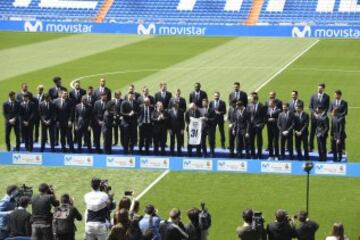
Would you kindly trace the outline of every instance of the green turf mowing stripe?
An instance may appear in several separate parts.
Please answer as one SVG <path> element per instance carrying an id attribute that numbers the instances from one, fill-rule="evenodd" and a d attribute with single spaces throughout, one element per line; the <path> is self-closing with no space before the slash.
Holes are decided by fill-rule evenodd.
<path id="1" fill-rule="evenodd" d="M 79 210 L 82 215 L 85 211 L 85 206 L 83 198 L 85 193 L 91 191 L 90 181 L 92 177 L 96 176 L 102 179 L 108 179 L 115 195 L 116 205 L 123 195 L 124 191 L 134 191 L 136 195 L 142 191 L 161 174 L 161 171 L 131 170 L 101 169 L 68 168 L 38 167 L 28 167 L 0 166 L 0 175 L 1 189 L 3 192 L 7 185 L 14 184 L 20 185 L 25 184 L 33 187 L 34 193 L 37 193 L 38 185 L 44 182 L 53 185 L 58 199 L 62 194 L 69 193 L 74 199 L 75 205 Z M 81 222 L 77 222 L 77 226 L 76 239 L 81 240 L 83 239 L 84 227 L 84 220 Z"/>
<path id="2" fill-rule="evenodd" d="M 105 74 L 102 76 L 107 77 L 107 85 L 114 90 L 119 89 L 129 84 L 145 77 L 157 71 L 155 70 L 150 72 L 142 71 L 144 69 L 163 69 L 232 40 L 232 38 L 201 38 L 179 37 L 156 37 L 129 45 L 72 61 L 52 67 L 40 70 L 5 80 L 0 83 L 0 87 L 4 92 L 8 92 L 12 90 L 18 91 L 22 82 L 28 82 L 30 90 L 34 92 L 37 84 L 44 84 L 46 89 L 53 85 L 51 78 L 55 75 L 59 75 L 63 77 L 63 84 L 68 87 L 71 80 L 81 76 L 95 74 L 103 72 L 124 71 L 134 71 L 141 70 L 136 73 L 131 73 L 114 76 Z M 98 86 L 98 82 L 99 76 L 83 81 L 83 87 L 91 85 Z M 0 136 L 4 136 L 4 129 L 0 127 Z M 0 137 L 0 144 L 3 145 L 4 141 L 4 137 Z M 2 97 L 2 101 L 8 98 L 6 93 Z M 1 118 L 0 123 L 3 122 L 3 118 Z"/>
<path id="3" fill-rule="evenodd" d="M 342 90 L 344 99 L 348 101 L 349 107 L 349 112 L 346 125 L 347 133 L 346 147 L 349 161 L 360 161 L 360 152 L 356 150 L 357 144 L 360 143 L 360 130 L 358 126 L 358 120 L 360 117 L 360 98 L 358 97 L 360 86 L 360 68 L 359 70 L 360 62 L 360 45 L 358 40 L 321 40 L 320 42 L 267 85 L 260 91 L 261 96 L 266 96 L 269 91 L 276 90 L 277 94 L 280 99 L 290 99 L 291 90 L 295 89 L 299 91 L 301 99 L 305 101 L 306 108 L 310 100 L 310 96 L 317 91 L 317 84 L 322 82 L 326 84 L 326 92 L 333 98 L 333 93 L 337 88 Z"/>
<path id="4" fill-rule="evenodd" d="M 48 68 L 53 66 L 98 53 L 119 47 L 124 46 L 151 38 L 151 36 L 109 35 L 73 35 L 68 37 L 56 39 L 50 41 L 35 43 L 8 49 L 0 50 L 0 59 L 6 59 L 6 61 L 1 61 L 0 66 L 2 73 L 0 77 L 0 81 L 16 76 L 41 69 Z"/>
<path id="5" fill-rule="evenodd" d="M 290 216 L 305 208 L 305 177 L 297 176 L 263 175 L 234 174 L 220 173 L 215 174 L 207 173 L 171 172 L 146 195 L 141 200 L 143 204 L 153 203 L 163 218 L 167 218 L 169 210 L 174 207 L 182 209 L 182 221 L 188 222 L 186 211 L 192 207 L 199 207 L 200 202 L 204 201 L 212 214 L 213 220 L 213 225 L 210 231 L 210 240 L 231 239 L 236 239 L 236 227 L 242 224 L 241 214 L 243 209 L 247 208 L 262 211 L 266 220 L 266 224 L 274 221 L 274 213 L 276 209 L 281 208 L 286 209 Z M 329 233 L 334 222 L 344 222 L 346 234 L 353 240 L 358 236 L 358 217 L 360 213 L 359 203 L 360 199 L 360 179 L 352 178 L 322 177 L 311 177 L 310 200 L 310 218 L 319 222 L 320 227 L 315 239 L 324 239 Z"/>
<path id="6" fill-rule="evenodd" d="M 73 34 L 50 33 L 42 33 L 20 32 L 0 32 L 0 50 L 8 48 L 17 47 L 23 45 L 31 44 L 34 43 L 38 42 L 42 42 L 55 39 L 70 36 Z"/>
<path id="7" fill-rule="evenodd" d="M 235 81 L 240 81 L 243 89 L 250 91 L 254 90 L 270 77 L 303 51 L 313 44 L 316 40 L 302 39 L 285 39 L 238 38 L 205 52 L 185 61 L 179 63 L 140 80 L 134 84 L 138 87 L 148 85 L 152 92 L 158 91 L 159 82 L 167 82 L 170 90 L 173 91 L 177 88 L 181 89 L 187 99 L 189 92 L 193 90 L 193 84 L 200 81 L 205 89 L 211 96 L 214 91 L 220 91 L 224 99 L 227 99 L 227 95 L 232 89 L 232 83 Z"/>

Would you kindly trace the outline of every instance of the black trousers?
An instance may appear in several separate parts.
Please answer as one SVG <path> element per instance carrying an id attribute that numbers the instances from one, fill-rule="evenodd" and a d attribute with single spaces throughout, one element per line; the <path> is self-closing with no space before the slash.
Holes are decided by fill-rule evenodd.
<path id="1" fill-rule="evenodd" d="M 143 123 L 139 128 L 139 150 L 142 151 L 144 146 L 145 148 L 145 153 L 148 154 L 149 154 L 149 150 L 152 140 L 152 135 L 153 137 L 152 131 L 153 133 L 152 124 L 150 123 Z"/>
<path id="2" fill-rule="evenodd" d="M 38 142 L 39 141 L 40 125 L 40 118 L 38 117 L 36 117 L 34 121 L 34 142 Z"/>
<path id="3" fill-rule="evenodd" d="M 241 132 L 239 130 L 236 134 L 236 143 L 237 155 L 239 158 L 243 158 L 244 157 L 243 152 L 245 150 L 246 157 L 249 157 L 249 149 L 247 143 L 246 145 L 246 141 L 245 132 Z"/>
<path id="4" fill-rule="evenodd" d="M 54 238 L 54 240 L 75 240 L 75 232 L 70 233 L 65 235 L 56 235 Z"/>
<path id="5" fill-rule="evenodd" d="M 317 137 L 318 150 L 319 156 L 319 160 L 322 161 L 326 161 L 327 159 L 327 152 L 326 141 L 327 137 L 323 136 L 319 137 Z"/>
<path id="6" fill-rule="evenodd" d="M 207 141 L 206 141 L 207 139 L 210 147 L 210 152 L 213 156 L 215 153 L 215 127 L 212 126 L 208 128 L 203 130 L 202 133 L 201 140 L 201 144 L 202 152 L 203 156 L 207 156 Z"/>
<path id="7" fill-rule="evenodd" d="M 293 158 L 293 134 L 289 132 L 285 137 L 281 132 L 279 133 L 280 137 L 280 142 L 281 154 L 281 158 L 284 159 L 286 158 L 285 150 L 288 149 L 289 153 L 289 159 L 292 160 Z"/>
<path id="8" fill-rule="evenodd" d="M 262 149 L 263 143 L 262 132 L 262 128 L 258 127 L 250 127 L 249 134 L 249 145 L 250 147 L 251 157 L 255 159 L 256 158 L 261 159 L 262 157 Z M 255 147 L 255 138 L 256 139 L 256 149 Z M 257 149 L 257 152 L 254 150 Z"/>
<path id="9" fill-rule="evenodd" d="M 113 139 L 112 132 L 112 128 L 102 127 L 102 131 L 103 139 L 103 145 L 104 153 L 107 154 L 112 154 L 112 137 Z"/>
<path id="10" fill-rule="evenodd" d="M 154 143 L 154 154 L 157 155 L 159 154 L 159 147 L 161 152 L 160 153 L 161 155 L 165 155 L 165 149 L 167 138 L 167 131 L 166 126 L 163 126 L 159 128 L 154 126 L 153 133 L 154 139 L 153 137 Z"/>
<path id="11" fill-rule="evenodd" d="M 12 125 L 8 123 L 6 123 L 5 126 L 5 140 L 7 148 L 7 151 L 11 151 L 11 145 L 10 140 L 11 130 L 14 129 L 15 136 L 16 140 L 16 151 L 19 151 L 20 149 L 20 142 L 19 127 L 19 123 L 14 123 L 16 124 Z"/>
<path id="12" fill-rule="evenodd" d="M 60 132 L 60 128 L 56 126 L 54 128 L 54 137 L 55 145 L 58 145 L 59 143 Z"/>
<path id="13" fill-rule="evenodd" d="M 310 134 L 309 141 L 309 149 L 312 150 L 314 149 L 314 142 L 316 130 L 316 121 L 315 117 L 311 116 Z"/>
<path id="14" fill-rule="evenodd" d="M 230 155 L 233 156 L 234 156 L 234 150 L 235 146 L 236 134 L 234 134 L 233 129 L 234 131 L 234 126 L 233 126 L 228 129 L 229 137 L 229 147 Z"/>
<path id="15" fill-rule="evenodd" d="M 49 126 L 43 123 L 41 123 L 41 147 L 40 151 L 43 152 L 45 148 L 45 143 L 46 143 L 48 139 L 48 135 L 49 135 L 50 141 L 51 151 L 54 152 L 55 146 L 54 136 L 55 132 L 54 133 L 55 128 L 52 122 Z"/>
<path id="16" fill-rule="evenodd" d="M 60 140 L 62 151 L 65 152 L 67 151 L 66 144 L 67 143 L 69 147 L 70 151 L 70 152 L 74 152 L 73 142 L 72 127 L 69 127 L 67 123 L 60 123 L 59 129 L 60 131 Z"/>
<path id="17" fill-rule="evenodd" d="M 194 147 L 196 150 L 196 156 L 199 157 L 201 156 L 201 144 L 199 145 L 192 145 L 188 144 L 187 149 L 189 158 L 190 156 L 191 158 L 193 156 L 192 151 Z"/>
<path id="18" fill-rule="evenodd" d="M 268 124 L 267 127 L 268 143 L 269 157 L 275 157 L 279 158 L 279 131 L 277 126 L 276 123 L 274 124 Z"/>
<path id="19" fill-rule="evenodd" d="M 93 143 L 95 147 L 97 153 L 100 153 L 101 151 L 100 145 L 101 133 L 101 126 L 100 126 L 96 123 L 94 123 L 92 128 L 93 132 Z"/>
<path id="20" fill-rule="evenodd" d="M 335 162 L 338 162 L 342 160 L 343 151 L 344 147 L 343 146 L 344 140 L 342 139 L 341 138 L 339 142 L 338 143 L 336 139 L 332 138 L 332 142 L 333 156 Z"/>
<path id="21" fill-rule="evenodd" d="M 182 149 L 184 136 L 181 132 L 181 129 L 177 129 L 175 130 L 171 130 L 170 133 L 170 149 L 171 155 L 175 155 L 175 143 L 176 141 L 177 150 L 177 154 L 180 156 L 182 153 Z"/>
<path id="22" fill-rule="evenodd" d="M 295 145 L 297 153 L 297 158 L 300 160 L 304 160 L 302 159 L 309 160 L 309 156 L 308 139 L 308 134 L 302 134 L 301 136 L 297 136 L 295 133 Z M 302 147 L 304 151 L 304 156 L 302 153 Z"/>
<path id="23" fill-rule="evenodd" d="M 88 127 L 84 126 L 76 130 L 77 142 L 77 149 L 80 154 L 82 151 L 82 139 L 84 139 L 84 143 L 85 143 L 89 152 L 92 152 L 92 149 L 90 135 L 91 134 L 89 130 L 88 131 Z"/>
<path id="24" fill-rule="evenodd" d="M 129 153 L 129 149 L 132 154 L 135 145 L 137 141 L 137 125 L 135 124 L 128 124 L 130 125 L 123 126 L 124 138 L 124 144 L 123 142 L 124 152 L 125 154 Z"/>
<path id="25" fill-rule="evenodd" d="M 220 120 L 216 121 L 216 125 L 214 126 L 215 130 L 217 125 L 220 133 L 220 138 L 222 146 L 226 145 L 225 144 L 226 139 L 225 138 L 224 123 L 224 121 L 218 121 Z"/>
<path id="26" fill-rule="evenodd" d="M 114 125 L 113 128 L 114 143 L 116 146 L 119 142 L 119 131 L 120 133 L 120 143 L 122 143 L 121 137 L 122 133 L 121 133 L 122 131 L 121 130 L 120 121 L 118 120 L 116 120 Z"/>
<path id="27" fill-rule="evenodd" d="M 53 240 L 53 234 L 52 229 L 50 224 L 47 225 L 43 224 L 33 224 L 32 227 L 32 234 L 31 239 L 34 240 Z"/>
<path id="28" fill-rule="evenodd" d="M 33 148 L 33 130 L 34 128 L 33 123 L 29 123 L 28 127 L 23 124 L 22 125 L 22 137 L 23 135 L 26 150 L 32 152 Z"/>

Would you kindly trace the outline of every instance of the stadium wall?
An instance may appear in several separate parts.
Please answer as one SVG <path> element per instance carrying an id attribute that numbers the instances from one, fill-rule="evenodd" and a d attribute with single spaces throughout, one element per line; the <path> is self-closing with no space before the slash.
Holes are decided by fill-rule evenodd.
<path id="1" fill-rule="evenodd" d="M 0 30 L 7 31 L 45 32 L 74 33 L 107 33 L 128 34 L 151 35 L 174 35 L 197 36 L 238 36 L 261 37 L 281 37 L 304 38 L 333 38 L 360 39 L 360 26 L 311 26 L 307 25 L 303 26 L 255 26 L 233 25 L 176 25 L 156 24 L 152 23 L 148 24 L 127 24 L 105 23 L 84 23 L 62 22 L 49 22 L 36 20 L 38 21 L 0 21 Z"/>
<path id="2" fill-rule="evenodd" d="M 137 156 L 85 154 L 40 153 L 28 153 L 0 152 L 0 165 L 30 165 L 52 167 L 82 167 L 105 168 L 132 169 L 158 169 L 174 171 L 196 171 L 219 172 L 247 173 L 256 174 L 276 174 L 299 175 L 306 175 L 303 170 L 304 162 L 300 161 L 271 161 L 226 159 L 206 158 L 171 157 Z M 350 177 L 360 177 L 360 163 L 327 163 L 315 162 L 312 174 L 317 175 L 324 175 Z"/>

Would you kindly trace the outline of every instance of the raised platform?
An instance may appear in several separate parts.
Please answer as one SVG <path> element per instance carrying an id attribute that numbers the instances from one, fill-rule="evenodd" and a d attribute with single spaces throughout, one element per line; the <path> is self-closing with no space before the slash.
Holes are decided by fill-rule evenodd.
<path id="1" fill-rule="evenodd" d="M 218 148 L 215 150 L 215 154 L 214 158 L 230 158 L 229 149 L 224 149 Z M 121 146 L 113 146 L 112 150 L 113 154 L 118 155 L 122 155 L 124 154 L 123 149 Z M 309 155 L 311 161 L 317 161 L 318 159 L 318 153 L 316 152 L 310 152 Z M 40 144 L 34 144 L 33 152 L 40 152 Z M 267 151 L 263 151 L 263 159 L 267 159 L 269 158 L 269 154 Z M 55 152 L 62 153 L 60 145 L 55 147 Z M 137 146 L 135 146 L 134 153 L 134 155 L 140 155 L 139 151 Z M 88 152 L 87 147 L 83 147 L 82 150 L 82 154 L 87 154 Z M 183 147 L 183 157 L 187 157 L 187 149 Z M 333 156 L 332 154 L 328 154 L 328 159 L 330 162 L 333 161 Z M 344 155 L 342 160 L 340 161 L 343 162 L 347 162 L 347 157 L 348 156 Z M 45 152 L 50 152 L 50 147 L 51 146 L 47 145 L 46 146 Z M 171 155 L 168 148 L 166 150 L 166 156 L 170 156 Z M 20 149 L 21 151 L 25 151 L 25 146 L 22 144 Z M 77 144 L 74 145 L 75 151 L 77 151 Z M 195 149 L 193 149 L 193 156 L 195 156 Z M 294 152 L 294 157 L 296 160 L 296 152 Z M 150 154 L 152 154 L 152 149 L 151 147 Z"/>
<path id="2" fill-rule="evenodd" d="M 275 174 L 298 175 L 305 175 L 303 169 L 304 161 L 276 161 L 240 159 L 212 158 L 169 157 L 165 156 L 114 155 L 94 154 L 74 154 L 52 153 L 37 153 L 15 152 L 0 152 L 0 165 L 32 165 L 50 167 L 82 167 L 105 168 L 130 169 L 140 169 L 180 171 L 195 171 L 218 172 L 248 173 L 255 174 Z M 314 167 L 311 173 L 315 175 L 347 176 L 348 177 L 360 177 L 360 163 L 346 163 L 314 162 Z"/>

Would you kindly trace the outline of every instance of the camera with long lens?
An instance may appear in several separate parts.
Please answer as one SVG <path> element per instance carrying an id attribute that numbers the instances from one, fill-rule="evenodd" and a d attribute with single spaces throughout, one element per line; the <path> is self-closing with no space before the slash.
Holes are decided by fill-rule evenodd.
<path id="1" fill-rule="evenodd" d="M 100 185 L 100 191 L 107 193 L 109 193 L 112 189 L 112 188 L 109 183 L 108 180 L 109 179 L 103 179 L 105 180 L 101 180 Z"/>
<path id="2" fill-rule="evenodd" d="M 211 222 L 211 217 L 210 213 L 209 213 L 207 208 L 205 207 L 205 203 L 203 202 L 199 205 L 201 205 L 201 212 L 199 214 L 199 225 L 202 231 L 209 229 L 211 226 L 212 220 Z"/>
<path id="3" fill-rule="evenodd" d="M 253 214 L 251 226 L 252 229 L 258 231 L 263 231 L 264 229 L 264 224 L 265 220 L 262 215 L 262 212 L 258 211 L 255 211 Z"/>
<path id="4" fill-rule="evenodd" d="M 16 191 L 13 195 L 13 197 L 17 204 L 18 203 L 19 203 L 20 198 L 23 197 L 28 197 L 26 198 L 31 199 L 33 195 L 33 190 L 31 186 L 28 186 L 24 184 L 19 187 L 18 187 Z"/>

